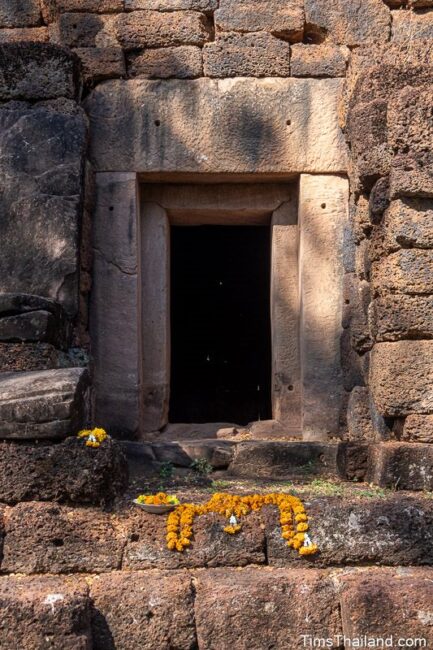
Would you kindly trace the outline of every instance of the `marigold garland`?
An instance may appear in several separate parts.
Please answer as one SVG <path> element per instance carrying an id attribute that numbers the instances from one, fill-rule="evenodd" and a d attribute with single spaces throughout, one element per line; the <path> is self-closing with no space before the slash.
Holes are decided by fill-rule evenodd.
<path id="1" fill-rule="evenodd" d="M 92 429 L 87 429 L 79 431 L 77 435 L 78 438 L 86 439 L 85 445 L 89 447 L 98 448 L 103 441 L 108 438 L 108 434 L 106 432 L 103 428 L 96 428 Z"/>
<path id="2" fill-rule="evenodd" d="M 292 495 L 275 493 L 264 495 L 255 495 L 239 496 L 222 493 L 215 493 L 207 503 L 201 505 L 189 504 L 182 504 L 178 506 L 168 515 L 166 540 L 168 549 L 181 552 L 190 545 L 193 535 L 193 522 L 195 517 L 212 512 L 228 518 L 230 523 L 223 528 L 226 533 L 233 535 L 239 532 L 242 527 L 238 520 L 250 512 L 259 511 L 264 505 L 274 505 L 279 508 L 280 514 L 281 533 L 288 546 L 295 549 L 302 556 L 312 555 L 318 551 L 317 546 L 312 543 L 308 534 L 308 520 L 305 509 L 300 499 Z"/>

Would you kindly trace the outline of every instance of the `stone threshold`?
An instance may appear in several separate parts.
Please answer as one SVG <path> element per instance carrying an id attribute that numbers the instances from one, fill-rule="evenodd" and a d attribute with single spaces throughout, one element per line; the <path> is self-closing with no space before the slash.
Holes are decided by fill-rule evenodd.
<path id="1" fill-rule="evenodd" d="M 433 599 L 433 568 L 420 568 L 320 570 L 308 568 L 292 569 L 249 567 L 167 572 L 159 571 L 110 572 L 103 575 L 67 576 L 8 576 L 0 578 L 0 647 L 15 650 L 32 647 L 44 648 L 48 640 L 56 648 L 92 650 L 148 650 L 177 648 L 178 650 L 247 648 L 257 650 L 269 647 L 288 650 L 305 647 L 303 638 L 331 639 L 330 648 L 344 648 L 342 637 L 425 638 L 427 648 L 433 643 L 433 630 L 429 605 Z"/>

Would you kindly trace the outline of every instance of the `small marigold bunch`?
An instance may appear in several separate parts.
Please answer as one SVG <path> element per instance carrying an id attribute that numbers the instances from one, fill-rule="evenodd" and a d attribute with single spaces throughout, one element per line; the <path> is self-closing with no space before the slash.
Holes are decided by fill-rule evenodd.
<path id="1" fill-rule="evenodd" d="M 212 512 L 228 518 L 230 523 L 224 527 L 224 532 L 233 535 L 242 530 L 238 520 L 252 511 L 257 511 L 266 505 L 274 505 L 279 508 L 282 537 L 286 540 L 288 546 L 298 551 L 300 555 L 310 555 L 316 553 L 318 549 L 307 534 L 308 528 L 308 519 L 303 505 L 300 499 L 291 495 L 275 493 L 264 495 L 254 495 L 240 496 L 221 493 L 216 493 L 203 505 L 185 504 L 178 506 L 167 518 L 167 545 L 170 550 L 182 551 L 191 544 L 193 520 L 197 516 Z"/>
<path id="2" fill-rule="evenodd" d="M 155 495 L 139 495 L 135 501 L 140 504 L 159 505 L 178 505 L 179 501 L 175 495 L 169 495 L 163 492 L 160 492 Z"/>
<path id="3" fill-rule="evenodd" d="M 106 432 L 103 428 L 96 428 L 92 429 L 88 429 L 79 431 L 77 435 L 78 438 L 86 439 L 85 445 L 89 447 L 98 448 L 103 441 L 108 438 L 108 434 Z"/>

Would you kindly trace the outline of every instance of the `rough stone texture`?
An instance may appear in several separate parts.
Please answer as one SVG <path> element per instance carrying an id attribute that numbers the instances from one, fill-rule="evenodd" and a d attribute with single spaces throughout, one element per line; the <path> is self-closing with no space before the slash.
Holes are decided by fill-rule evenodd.
<path id="1" fill-rule="evenodd" d="M 194 620 L 194 601 L 191 577 L 185 572 L 119 573 L 96 577 L 91 588 L 91 596 L 93 600 L 93 622 L 92 620 L 94 650 L 107 650 L 112 647 L 131 650 L 169 650 L 173 648 L 190 649 L 196 647 L 196 636 Z"/>
<path id="2" fill-rule="evenodd" d="M 350 333 L 351 343 L 354 350 L 361 354 L 370 350 L 372 346 L 372 342 L 368 319 L 368 310 L 370 299 L 370 284 L 364 280 L 359 280 L 355 274 L 351 273 L 344 276 L 344 280 L 343 299 L 344 299 L 342 324 L 345 329 L 350 329 Z"/>
<path id="3" fill-rule="evenodd" d="M 173 77 L 184 79 L 202 77 L 203 71 L 202 52 L 200 48 L 195 46 L 178 46 L 145 50 L 137 54 L 132 53 L 128 58 L 128 77 L 151 78 L 162 78 L 164 79 Z"/>
<path id="4" fill-rule="evenodd" d="M 429 647 L 433 642 L 433 628 L 431 624 L 431 604 L 433 597 L 433 570 L 427 567 L 422 569 L 373 571 L 343 575 L 339 580 L 342 587 L 341 594 L 341 614 L 344 633 L 349 638 L 361 637 L 367 633 L 370 638 L 394 639 L 394 645 L 397 639 L 406 639 L 408 647 L 416 639 L 425 639 L 425 647 Z"/>
<path id="5" fill-rule="evenodd" d="M 121 48 L 109 47 L 93 48 L 76 48 L 75 52 L 81 60 L 83 77 L 86 83 L 93 84 L 107 79 L 121 77 L 126 74 L 126 70 L 124 56 Z"/>
<path id="6" fill-rule="evenodd" d="M 1 0 L 0 5 L 0 27 L 29 27 L 39 25 L 41 21 L 41 14 L 38 0 Z"/>
<path id="7" fill-rule="evenodd" d="M 242 648 L 261 650 L 271 644 L 276 648 L 295 648 L 302 647 L 301 635 L 307 634 L 317 638 L 332 638 L 341 633 L 337 598 L 332 580 L 326 573 L 313 570 L 295 570 L 288 572 L 282 569 L 259 570 L 246 568 L 241 571 L 230 569 L 217 569 L 196 574 L 196 618 L 198 646 L 204 650 Z"/>
<path id="8" fill-rule="evenodd" d="M 212 77 L 234 77 L 238 76 L 261 77 L 290 77 L 290 45 L 282 40 L 275 37 L 265 32 L 258 32 L 250 34 L 241 34 L 234 32 L 218 33 L 214 42 L 206 44 L 203 51 L 205 76 Z"/>
<path id="9" fill-rule="evenodd" d="M 35 500 L 46 501 L 57 501 L 82 504 L 106 505 L 111 503 L 113 499 L 126 489 L 128 481 L 128 469 L 126 461 L 117 444 L 112 441 L 106 441 L 96 450 L 86 447 L 83 441 L 70 437 L 64 443 L 51 445 L 43 444 L 17 444 L 6 442 L 0 444 L 0 500 L 9 504 L 15 504 L 21 501 Z"/>
<path id="10" fill-rule="evenodd" d="M 298 43 L 292 46 L 291 51 L 291 76 L 296 77 L 344 77 L 346 73 L 346 67 L 350 52 L 347 48 L 339 47 L 330 43 L 326 43 L 318 45 Z"/>
<path id="11" fill-rule="evenodd" d="M 402 248 L 417 248 L 426 249 L 433 248 L 433 200 L 429 199 L 405 199 L 391 202 L 390 207 L 386 210 L 384 224 L 386 234 L 385 239 L 385 245 L 388 252 L 392 252 Z"/>
<path id="12" fill-rule="evenodd" d="M 424 443 L 433 443 L 433 415 L 409 415 L 405 420 L 403 430 L 402 440 Z"/>
<path id="13" fill-rule="evenodd" d="M 300 241 L 299 248 L 300 285 L 302 290 L 301 325 L 301 347 L 303 394 L 303 436 L 325 438 L 329 434 L 338 433 L 343 390 L 340 345 L 342 329 L 343 287 L 344 267 L 343 260 L 344 230 L 348 220 L 348 184 L 345 178 L 332 176 L 302 175 L 300 183 L 299 214 Z"/>
<path id="14" fill-rule="evenodd" d="M 41 0 L 43 17 L 46 22 L 51 22 L 57 18 L 60 13 L 67 12 L 79 12 L 102 13 L 120 12 L 123 10 L 124 0 Z"/>
<path id="15" fill-rule="evenodd" d="M 356 386 L 350 394 L 347 412 L 348 440 L 375 440 L 376 436 L 371 417 L 369 393 L 368 389 L 364 387 Z"/>
<path id="16" fill-rule="evenodd" d="M 191 10 L 200 11 L 206 13 L 210 13 L 218 7 L 218 0 L 125 0 L 125 9 L 130 10 L 135 10 L 139 9 L 160 11 Z"/>
<path id="17" fill-rule="evenodd" d="M 130 316 L 137 313 L 138 297 L 137 262 L 137 190 L 135 174 L 98 174 L 96 178 L 96 204 L 93 222 L 93 233 L 94 261 L 93 268 L 94 286 L 91 294 L 90 313 L 90 329 L 94 362 L 95 420 L 114 435 L 126 433 L 129 438 L 133 438 L 139 427 L 139 415 L 140 411 L 139 384 L 140 342 L 136 321 Z"/>
<path id="18" fill-rule="evenodd" d="M 117 38 L 126 51 L 144 47 L 151 48 L 183 45 L 189 45 L 202 46 L 210 37 L 210 27 L 205 16 L 197 12 L 186 11 L 182 12 L 167 12 L 139 11 L 120 15 L 117 21 Z"/>
<path id="19" fill-rule="evenodd" d="M 386 295 L 373 301 L 369 310 L 370 326 L 376 341 L 395 341 L 403 339 L 433 339 L 433 296 Z"/>
<path id="20" fill-rule="evenodd" d="M 65 347 L 69 337 L 69 327 L 63 309 L 54 301 L 27 294 L 0 294 L 0 341 L 34 341 L 49 342 L 59 347 Z"/>
<path id="21" fill-rule="evenodd" d="M 273 479 L 280 479 L 289 478 L 294 474 L 303 472 L 307 466 L 310 473 L 333 474 L 336 470 L 337 445 L 331 443 L 309 442 L 287 442 L 245 441 L 237 444 L 234 459 L 229 468 L 230 473 L 234 475 Z"/>
<path id="22" fill-rule="evenodd" d="M 95 89 L 84 102 L 91 121 L 91 158 L 97 170 L 173 172 L 180 169 L 184 172 L 245 172 L 342 172 L 346 165 L 346 152 L 337 121 L 337 107 L 341 84 L 339 79 L 318 80 L 284 79 L 255 80 L 254 79 L 201 80 L 165 82 L 138 80 L 108 82 Z"/>
<path id="23" fill-rule="evenodd" d="M 319 553 L 310 557 L 307 561 L 315 566 L 325 567 L 329 566 L 360 565 L 371 563 L 383 565 L 404 566 L 430 564 L 433 560 L 433 550 L 431 544 L 433 537 L 433 504 L 430 499 L 403 497 L 397 495 L 392 497 L 376 498 L 349 499 L 340 497 L 304 498 L 308 514 L 309 524 L 309 533 L 319 548 Z M 281 536 L 281 528 L 277 508 L 267 508 L 263 512 L 266 528 L 268 563 L 275 566 L 298 566 L 305 565 L 306 560 L 287 547 L 285 540 Z"/>
<path id="24" fill-rule="evenodd" d="M 429 444 L 394 442 L 372 445 L 370 452 L 370 462 L 367 477 L 368 481 L 382 487 L 403 490 L 414 490 L 433 491 L 433 446 Z"/>
<path id="25" fill-rule="evenodd" d="M 11 102 L 0 109 L 0 143 L 2 151 L 2 163 L 0 208 L 3 245 L 0 263 L 0 293 L 19 292 L 33 294 L 53 299 L 62 305 L 69 317 L 75 316 L 78 308 L 79 256 L 79 236 L 82 194 L 82 177 L 87 136 L 86 120 L 82 111 L 68 100 L 58 100 L 51 103 L 43 103 L 33 106 Z"/>
<path id="26" fill-rule="evenodd" d="M 248 0 L 240 3 L 235 0 L 220 0 L 219 7 L 214 14 L 216 27 L 222 31 L 254 32 L 261 31 L 266 31 L 293 42 L 302 40 L 304 22 L 303 3 L 299 0 L 271 0 L 265 4 L 259 0 Z"/>
<path id="27" fill-rule="evenodd" d="M 402 341 L 376 344 L 371 352 L 370 388 L 374 402 L 380 414 L 386 417 L 399 417 L 413 413 L 424 414 L 433 413 L 433 343 L 429 341 L 409 341 Z"/>
<path id="28" fill-rule="evenodd" d="M 125 538 L 123 532 L 117 527 L 114 516 L 89 508 L 84 509 L 70 508 L 48 503 L 31 502 L 18 504 L 8 514 L 6 524 L 6 534 L 2 570 L 14 573 L 48 573 L 87 572 L 95 573 L 119 569 Z"/>
<path id="29" fill-rule="evenodd" d="M 433 38 L 433 15 L 431 13 L 418 13 L 403 11 L 393 11 L 392 30 L 392 40 L 397 42 L 401 41 L 406 42 L 420 39 Z"/>
<path id="30" fill-rule="evenodd" d="M 27 371 L 36 371 L 56 369 L 62 366 L 63 356 L 60 352 L 50 344 L 44 343 L 4 343 L 0 342 L 0 372 Z"/>
<path id="31" fill-rule="evenodd" d="M 206 459 L 209 464 L 215 469 L 223 469 L 227 467 L 233 459 L 234 451 L 234 442 L 225 440 L 203 439 L 204 440 L 173 442 L 155 442 L 151 445 L 157 462 L 169 462 L 177 466 L 190 467 L 192 462 L 197 459 Z"/>
<path id="32" fill-rule="evenodd" d="M 345 0 L 305 0 L 305 18 L 307 25 L 307 31 L 316 31 L 320 34 L 328 35 L 330 39 L 336 43 L 352 46 L 363 45 L 367 42 L 381 42 L 387 39 L 390 33 L 391 15 L 389 10 L 381 0 L 353 0 L 349 2 Z"/>
<path id="33" fill-rule="evenodd" d="M 47 27 L 36 27 L 32 28 L 17 28 L 9 29 L 11 28 L 0 29 L 0 43 L 15 43 L 25 41 L 30 41 L 34 42 L 45 43 L 49 41 L 49 35 Z"/>
<path id="34" fill-rule="evenodd" d="M 382 294 L 388 292 L 394 292 L 412 295 L 421 294 L 433 294 L 433 250 L 426 250 L 404 249 L 394 253 L 388 257 L 372 265 L 372 285 L 373 289 L 376 294 Z"/>
<path id="35" fill-rule="evenodd" d="M 88 597 L 88 588 L 85 582 L 72 577 L 61 578 L 48 576 L 40 577 L 9 576 L 0 578 L 0 647 L 9 650 L 37 650 L 48 647 L 54 650 L 92 650 L 92 638 L 90 622 L 90 609 Z"/>
<path id="36" fill-rule="evenodd" d="M 351 481 L 364 481 L 368 469 L 369 459 L 369 443 L 361 442 L 340 442 L 338 446 L 337 460 L 337 464 L 340 476 L 346 480 Z"/>
<path id="37" fill-rule="evenodd" d="M 88 13 L 65 13 L 59 16 L 57 21 L 49 25 L 50 35 L 50 40 L 54 42 L 70 48 L 97 47 L 114 47 L 119 46 L 116 35 L 116 26 L 117 17 L 109 15 L 99 15 Z"/>
<path id="38" fill-rule="evenodd" d="M 259 517 L 255 514 L 247 518 L 240 534 L 230 535 L 222 531 L 228 520 L 212 513 L 195 519 L 193 528 L 194 536 L 191 546 L 182 553 L 174 552 L 167 549 L 166 542 L 166 518 L 153 516 L 137 509 L 130 512 L 125 522 L 128 533 L 128 539 L 123 558 L 123 568 L 132 569 L 140 569 L 159 568 L 172 569 L 188 567 L 219 566 L 244 566 L 248 564 L 265 564 L 265 540 Z"/>
<path id="39" fill-rule="evenodd" d="M 5 373 L 0 374 L 0 438 L 28 439 L 49 438 L 63 438 L 76 431 L 84 422 L 86 415 L 86 393 L 88 382 L 87 371 L 83 368 L 67 368 L 37 372 Z"/>
<path id="40" fill-rule="evenodd" d="M 14 43 L 0 45 L 0 100 L 5 101 L 13 99 L 35 100 L 62 97 L 75 98 L 77 90 L 78 70 L 76 57 L 63 49 L 51 44 L 29 43 Z"/>

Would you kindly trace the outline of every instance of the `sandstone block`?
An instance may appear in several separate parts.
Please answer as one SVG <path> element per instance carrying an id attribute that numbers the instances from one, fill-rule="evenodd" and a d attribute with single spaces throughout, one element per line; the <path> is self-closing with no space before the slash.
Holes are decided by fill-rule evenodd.
<path id="1" fill-rule="evenodd" d="M 49 42 L 49 36 L 47 27 L 34 27 L 32 28 L 19 28 L 9 29 L 11 28 L 0 29 L 0 43 L 13 43 L 25 41 L 40 42 Z"/>
<path id="2" fill-rule="evenodd" d="M 302 647 L 302 634 L 309 634 L 317 638 L 329 638 L 341 633 L 337 599 L 332 581 L 325 573 L 313 569 L 297 570 L 246 568 L 241 571 L 234 569 L 217 569 L 196 574 L 196 619 L 198 643 L 199 647 L 208 650 L 215 648 L 222 650 L 238 647 L 241 638 L 243 647 L 253 650 L 259 650 L 272 643 L 275 648 L 291 648 Z"/>
<path id="3" fill-rule="evenodd" d="M 424 443 L 433 443 L 433 415 L 409 415 L 405 420 L 403 430 L 402 440 Z"/>
<path id="4" fill-rule="evenodd" d="M 209 77 L 231 77 L 242 76 L 265 77 L 290 77 L 290 45 L 283 41 L 265 32 L 258 32 L 250 34 L 239 34 L 235 32 L 217 34 L 216 40 L 211 43 L 206 44 L 203 51 L 205 75 Z"/>
<path id="5" fill-rule="evenodd" d="M 215 469 L 224 469 L 229 465 L 233 458 L 235 447 L 235 443 L 227 440 L 209 439 L 176 442 L 156 442 L 151 445 L 157 462 L 170 462 L 177 466 L 190 467 L 193 461 L 199 459 L 206 459 L 209 464 Z"/>
<path id="6" fill-rule="evenodd" d="M 50 23 L 57 19 L 60 13 L 71 12 L 106 13 L 119 12 L 123 11 L 124 5 L 123 0 L 41 0 L 42 6 L 42 12 L 45 22 Z"/>
<path id="7" fill-rule="evenodd" d="M 313 80 L 293 79 L 270 79 L 262 80 L 240 78 L 223 80 L 202 79 L 167 83 L 143 80 L 114 81 L 101 85 L 90 94 L 85 103 L 91 122 L 91 157 L 97 171 L 171 171 L 181 168 L 184 172 L 243 173 L 313 171 L 330 173 L 344 170 L 346 166 L 346 151 L 337 120 L 337 108 L 342 81 L 336 79 Z M 131 108 L 125 113 L 125 104 Z"/>
<path id="8" fill-rule="evenodd" d="M 381 0 L 355 0 L 351 2 L 344 0 L 305 0 L 305 18 L 309 30 L 316 31 L 324 35 L 328 35 L 333 42 L 350 46 L 363 45 L 367 42 L 380 42 L 387 40 L 390 32 L 391 14 L 389 10 Z"/>
<path id="9" fill-rule="evenodd" d="M 115 517 L 95 509 L 81 509 L 55 505 L 49 503 L 31 502 L 18 504 L 9 513 L 6 527 L 7 541 L 5 545 L 2 568 L 7 572 L 20 573 L 54 573 L 83 572 L 96 573 L 119 569 L 124 541 L 123 533 L 115 526 Z"/>
<path id="10" fill-rule="evenodd" d="M 344 635 L 350 639 L 362 637 L 368 629 L 368 638 L 394 639 L 394 645 L 397 639 L 405 639 L 407 644 L 412 643 L 412 639 L 425 639 L 425 648 L 433 642 L 430 607 L 426 607 L 426 603 L 431 603 L 433 598 L 432 568 L 424 568 L 403 570 L 380 570 L 346 574 L 338 578 L 341 585 L 341 613 Z"/>
<path id="11" fill-rule="evenodd" d="M 210 13 L 218 7 L 218 0 L 125 0 L 125 10 L 135 10 L 139 9 L 161 11 L 188 10 L 193 10 L 205 13 Z"/>
<path id="12" fill-rule="evenodd" d="M 61 360 L 62 356 L 61 352 L 48 343 L 4 343 L 0 342 L 0 366 L 1 372 L 48 370 L 59 368 L 62 364 Z"/>
<path id="13" fill-rule="evenodd" d="M 380 261 L 372 264 L 372 288 L 375 294 L 382 294 L 387 292 L 402 293 L 412 295 L 429 294 L 433 293 L 433 250 L 409 249 L 404 249 L 394 253 Z"/>
<path id="14" fill-rule="evenodd" d="M 50 44 L 23 43 L 11 44 L 0 45 L 0 100 L 5 101 L 13 99 L 38 100 L 62 97 L 75 98 L 78 76 L 77 60 L 73 55 L 58 47 Z"/>
<path id="15" fill-rule="evenodd" d="M 69 337 L 69 327 L 63 309 L 54 301 L 27 294 L 0 294 L 0 341 L 33 341 L 50 342 L 59 347 L 64 347 Z"/>
<path id="16" fill-rule="evenodd" d="M 75 103 L 68 100 L 57 100 L 32 106 L 19 103 L 5 104 L 0 111 L 0 144 L 3 154 L 0 201 L 0 212 L 2 216 L 2 254 L 0 260 L 0 293 L 26 293 L 45 297 L 59 302 L 70 318 L 76 315 L 78 307 L 79 279 L 79 238 L 83 191 L 82 178 L 87 139 L 87 125 L 85 115 Z M 3 94 L 3 98 L 24 95 L 35 99 L 44 94 L 67 93 L 64 84 L 64 68 L 56 69 L 62 84 L 41 83 L 49 74 L 42 61 L 37 72 L 39 58 L 29 58 L 26 65 L 26 74 Z M 52 46 L 39 46 L 52 48 L 55 53 L 59 51 Z M 27 77 L 32 69 L 35 77 Z M 68 54 L 67 59 L 72 66 L 72 60 Z M 34 68 L 28 64 L 33 61 Z"/>
<path id="17" fill-rule="evenodd" d="M 385 222 L 386 236 L 385 245 L 389 252 L 395 251 L 401 248 L 417 248 L 426 249 L 433 248 L 433 200 L 429 199 L 404 199 L 400 200 L 392 201 L 388 209 L 385 214 Z"/>
<path id="18" fill-rule="evenodd" d="M 60 14 L 57 21 L 49 25 L 51 41 L 70 48 L 97 47 L 119 47 L 115 32 L 116 16 L 104 15 L 99 15 L 91 13 L 71 13 Z"/>
<path id="19" fill-rule="evenodd" d="M 118 47 L 103 47 L 99 48 L 93 47 L 85 48 L 76 48 L 75 52 L 81 60 L 83 77 L 86 83 L 94 84 L 103 80 L 112 78 L 121 77 L 126 74 L 126 70 L 124 57 L 122 49 Z"/>
<path id="20" fill-rule="evenodd" d="M 308 499 L 309 533 L 319 548 L 319 553 L 310 558 L 310 563 L 317 567 L 356 565 L 371 563 L 381 565 L 404 566 L 430 564 L 433 559 L 433 549 L 422 542 L 433 534 L 433 503 L 423 498 L 414 498 L 397 495 L 384 498 L 372 497 L 353 499 L 339 497 L 323 497 Z M 268 564 L 275 566 L 300 566 L 305 564 L 305 559 L 289 549 L 281 536 L 281 528 L 277 509 L 266 508 L 263 513 L 266 529 Z"/>
<path id="21" fill-rule="evenodd" d="M 35 500 L 44 501 L 55 501 L 84 504 L 101 505 L 109 504 L 128 487 L 128 469 L 126 461 L 116 442 L 109 440 L 96 450 L 86 447 L 84 442 L 72 437 L 60 444 L 17 444 L 13 442 L 0 442 L 0 498 L 4 503 L 15 504 L 21 501 Z"/>
<path id="22" fill-rule="evenodd" d="M 357 386 L 350 393 L 347 415 L 348 435 L 348 440 L 375 440 L 375 432 L 373 426 L 370 409 L 370 401 L 368 388 Z"/>
<path id="23" fill-rule="evenodd" d="M 433 487 L 433 446 L 429 444 L 424 444 L 413 442 L 389 442 L 370 446 L 370 455 L 369 470 L 366 477 L 369 482 L 382 487 L 401 490 L 415 490 L 431 491 Z"/>
<path id="24" fill-rule="evenodd" d="M 346 68 L 349 52 L 346 48 L 336 46 L 330 43 L 326 43 L 318 45 L 297 43 L 291 47 L 291 76 L 296 77 L 344 77 L 346 73 Z"/>
<path id="25" fill-rule="evenodd" d="M 370 284 L 364 280 L 359 280 L 354 273 L 344 275 L 344 290 L 343 301 L 344 299 L 342 324 L 345 329 L 349 327 L 352 346 L 358 353 L 364 353 L 372 348 L 372 343 L 367 315 L 370 298 Z"/>
<path id="26" fill-rule="evenodd" d="M 330 443 L 312 442 L 291 442 L 245 441 L 237 444 L 234 458 L 229 468 L 230 473 L 237 476 L 256 477 L 272 479 L 280 479 L 289 478 L 294 474 L 304 471 L 307 464 L 310 472 L 331 473 L 336 472 L 336 464 L 337 446 Z"/>
<path id="27" fill-rule="evenodd" d="M 128 76 L 132 77 L 149 78 L 180 78 L 184 79 L 201 77 L 203 72 L 202 52 L 199 47 L 191 46 L 178 46 L 145 50 L 137 54 L 131 54 L 128 58 Z"/>
<path id="28" fill-rule="evenodd" d="M 433 17 L 431 13 L 420 13 L 401 11 L 393 11 L 392 30 L 392 40 L 397 42 L 401 41 L 405 42 L 420 39 L 426 39 L 433 38 Z"/>
<path id="29" fill-rule="evenodd" d="M 370 326 L 376 341 L 396 341 L 404 339 L 433 339 L 433 296 L 386 295 L 374 300 L 371 304 L 369 311 Z"/>
<path id="30" fill-rule="evenodd" d="M 88 381 L 87 371 L 83 368 L 68 368 L 38 372 L 4 373 L 0 376 L 0 438 L 27 439 L 50 438 L 63 438 L 76 431 L 83 423 L 86 416 L 86 407 L 85 398 Z"/>
<path id="31" fill-rule="evenodd" d="M 247 518 L 241 532 L 233 536 L 227 534 L 223 530 L 227 520 L 214 514 L 210 514 L 196 518 L 193 527 L 194 538 L 191 546 L 181 553 L 168 550 L 166 544 L 166 518 L 153 516 L 135 509 L 128 514 L 125 524 L 128 534 L 128 539 L 123 558 L 123 568 L 136 570 L 140 569 L 161 568 L 172 569 L 211 566 L 244 566 L 250 564 L 263 564 L 265 560 L 265 544 L 264 533 L 260 525 L 260 518 L 256 515 L 252 515 Z"/>
<path id="32" fill-rule="evenodd" d="M 375 344 L 371 354 L 370 381 L 370 388 L 374 402 L 380 414 L 386 417 L 399 417 L 413 413 L 424 414 L 433 413 L 433 341 L 404 341 Z"/>
<path id="33" fill-rule="evenodd" d="M 338 448 L 337 463 L 339 471 L 339 475 L 346 480 L 353 481 L 364 481 L 368 469 L 369 453 L 369 443 L 361 442 L 340 442 Z"/>
<path id="34" fill-rule="evenodd" d="M 210 29 L 206 15 L 194 11 L 172 12 L 139 11 L 120 15 L 117 20 L 117 37 L 123 48 L 129 50 L 146 47 L 153 48 L 182 45 L 189 45 L 202 46 L 210 37 Z"/>
<path id="35" fill-rule="evenodd" d="M 27 27 L 40 25 L 41 20 L 41 14 L 38 0 L 1 0 L 0 5 L 0 27 Z"/>
<path id="36" fill-rule="evenodd" d="M 90 605 L 88 597 L 88 588 L 85 582 L 76 578 L 68 577 L 63 578 L 48 576 L 25 577 L 21 576 L 2 576 L 0 580 L 0 614 L 2 622 L 0 630 L 0 647 L 10 650 L 37 649 L 49 646 L 55 650 L 89 650 L 93 647 L 90 621 Z"/>
<path id="37" fill-rule="evenodd" d="M 123 573 L 119 572 L 97 577 L 92 583 L 91 594 L 94 605 L 92 626 L 94 650 L 106 650 L 111 647 L 133 650 L 148 650 L 176 648 L 196 648 L 196 637 L 194 621 L 194 602 L 191 578 L 187 572 Z"/>
<path id="38" fill-rule="evenodd" d="M 304 25 L 303 3 L 299 0 L 274 0 L 264 3 L 259 0 L 247 0 L 241 4 L 235 0 L 220 0 L 219 7 L 214 14 L 216 27 L 221 31 L 255 32 L 266 31 L 293 42 L 302 40 Z"/>

